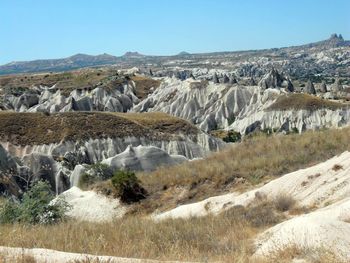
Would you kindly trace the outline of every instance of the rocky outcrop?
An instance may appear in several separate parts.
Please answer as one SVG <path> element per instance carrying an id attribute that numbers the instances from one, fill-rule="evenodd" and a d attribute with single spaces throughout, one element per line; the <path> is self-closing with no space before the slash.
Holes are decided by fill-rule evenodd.
<path id="1" fill-rule="evenodd" d="M 19 194 L 21 190 L 17 183 L 16 179 L 18 179 L 16 177 L 19 171 L 18 170 L 18 165 L 14 158 L 0 145 L 0 195 L 8 195 Z"/>
<path id="2" fill-rule="evenodd" d="M 333 84 L 331 86 L 331 91 L 335 92 L 339 92 L 343 90 L 343 86 L 341 84 L 339 79 L 337 78 Z"/>
<path id="3" fill-rule="evenodd" d="M 225 83 L 225 84 L 230 82 L 230 81 L 229 77 L 225 74 L 223 78 L 223 83 Z"/>
<path id="4" fill-rule="evenodd" d="M 275 69 L 273 68 L 272 70 L 261 79 L 258 85 L 264 90 L 269 88 L 276 89 L 285 88 L 287 91 L 292 92 L 294 91 L 294 87 L 292 83 L 289 78 L 286 77 L 281 74 Z"/>
<path id="5" fill-rule="evenodd" d="M 219 82 L 219 80 L 217 74 L 216 73 L 214 74 L 212 79 L 213 83 L 218 84 Z"/>

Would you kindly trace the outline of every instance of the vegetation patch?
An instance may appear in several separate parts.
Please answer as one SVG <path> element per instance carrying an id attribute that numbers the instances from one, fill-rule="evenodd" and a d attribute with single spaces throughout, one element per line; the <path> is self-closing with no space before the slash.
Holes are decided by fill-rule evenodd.
<path id="1" fill-rule="evenodd" d="M 0 245 L 15 247 L 37 247 L 69 252 L 116 256 L 121 257 L 166 260 L 212 262 L 266 262 L 261 260 L 254 261 L 250 258 L 254 252 L 253 241 L 257 234 L 269 227 L 287 219 L 283 212 L 278 211 L 274 205 L 274 201 L 262 200 L 257 200 L 248 207 L 236 206 L 216 216 L 209 215 L 204 217 L 184 219 L 169 219 L 156 222 L 148 218 L 131 216 L 122 218 L 109 223 L 98 223 L 78 222 L 70 220 L 55 225 L 33 225 L 25 226 L 20 224 L 10 225 L 0 225 Z M 293 251 L 289 251 L 288 256 L 298 256 Z M 282 262 L 283 255 L 275 262 Z M 338 261 L 319 261 L 323 262 L 340 262 Z"/>
<path id="2" fill-rule="evenodd" d="M 40 181 L 35 184 L 32 187 L 29 191 L 25 192 L 21 200 L 17 202 L 10 200 L 6 201 L 1 205 L 0 210 L 0 224 L 9 223 L 41 224 L 49 224 L 56 223 L 64 219 L 66 213 L 69 208 L 68 204 L 64 200 L 60 199 L 53 203 L 51 202 L 54 198 L 54 194 L 52 193 L 50 184 L 47 182 Z"/>
<path id="3" fill-rule="evenodd" d="M 130 136 L 141 137 L 158 140 L 168 140 L 179 134 L 198 134 L 198 129 L 187 121 L 161 113 L 125 114 L 117 113 L 119 114 L 99 112 L 73 112 L 49 114 L 37 113 L 28 113 L 0 112 L 0 141 L 8 141 L 16 145 L 38 145 L 43 144 L 58 143 L 62 141 L 75 141 L 92 139 L 111 138 L 121 138 Z"/>
<path id="4" fill-rule="evenodd" d="M 123 202 L 128 203 L 138 202 L 139 201 L 146 198 L 147 193 L 145 189 L 141 186 L 139 179 L 136 176 L 134 172 L 128 171 L 117 171 L 113 176 L 111 180 L 112 185 L 116 189 L 117 195 Z"/>
<path id="5" fill-rule="evenodd" d="M 270 111 L 279 110 L 285 111 L 286 110 L 308 110 L 312 111 L 322 109 L 327 109 L 334 110 L 348 108 L 349 105 L 343 103 L 332 101 L 327 100 L 320 98 L 311 95 L 299 93 L 292 93 L 294 94 L 282 95 L 266 110 Z"/>

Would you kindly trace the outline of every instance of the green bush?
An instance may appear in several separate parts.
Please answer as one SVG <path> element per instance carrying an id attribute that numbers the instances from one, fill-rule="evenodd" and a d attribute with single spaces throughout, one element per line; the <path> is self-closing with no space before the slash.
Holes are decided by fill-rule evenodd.
<path id="1" fill-rule="evenodd" d="M 145 198 L 147 194 L 146 190 L 141 186 L 139 181 L 134 172 L 128 171 L 117 171 L 113 176 L 111 180 L 112 184 L 116 190 L 118 195 L 123 202 L 130 203 L 140 201 L 140 200 Z"/>
<path id="2" fill-rule="evenodd" d="M 2 203 L 0 207 L 0 223 L 11 223 L 16 221 L 20 215 L 19 210 L 19 205 L 13 201 L 7 200 Z"/>
<path id="3" fill-rule="evenodd" d="M 232 131 L 228 131 L 227 136 L 224 137 L 223 140 L 224 141 L 228 143 L 230 142 L 234 143 L 235 142 L 239 142 L 241 139 L 241 134 L 238 132 Z"/>
<path id="4" fill-rule="evenodd" d="M 11 200 L 5 202 L 0 209 L 0 223 L 13 223 L 17 222 L 33 224 L 48 224 L 57 222 L 63 219 L 66 213 L 70 206 L 62 199 L 58 199 L 53 203 L 54 195 L 51 190 L 49 183 L 45 181 L 39 181 L 31 187 L 29 191 L 24 194 L 20 202 L 16 202 Z"/>

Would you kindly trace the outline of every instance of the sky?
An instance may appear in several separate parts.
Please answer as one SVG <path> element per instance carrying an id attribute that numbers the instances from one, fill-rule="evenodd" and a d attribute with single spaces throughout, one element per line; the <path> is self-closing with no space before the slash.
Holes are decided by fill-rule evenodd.
<path id="1" fill-rule="evenodd" d="M 95 55 L 105 53 L 119 56 L 128 51 L 136 51 L 148 55 L 172 55 L 184 51 L 193 53 L 271 48 L 303 44 L 328 38 L 331 33 L 341 33 L 345 39 L 350 39 L 350 0 L 158 0 L 0 0 L 0 64 L 16 61 L 24 61 L 38 59 L 63 58 L 79 53 Z"/>

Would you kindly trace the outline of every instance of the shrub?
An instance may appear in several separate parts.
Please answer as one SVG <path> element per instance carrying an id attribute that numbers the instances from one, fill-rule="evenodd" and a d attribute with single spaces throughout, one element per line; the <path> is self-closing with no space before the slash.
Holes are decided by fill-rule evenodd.
<path id="1" fill-rule="evenodd" d="M 0 207 L 0 224 L 15 222 L 19 216 L 19 211 L 18 204 L 12 201 L 7 200 L 2 203 Z"/>
<path id="2" fill-rule="evenodd" d="M 291 209 L 295 206 L 296 202 L 294 198 L 285 194 L 279 194 L 274 200 L 274 204 L 276 209 L 281 212 L 283 212 L 287 211 Z"/>
<path id="3" fill-rule="evenodd" d="M 225 212 L 225 216 L 233 219 L 234 220 L 238 220 L 244 222 L 246 222 L 253 227 L 257 227 L 257 228 L 261 227 L 270 226 L 278 223 L 282 220 L 282 216 L 275 212 L 275 208 L 272 202 L 268 201 L 256 201 L 258 202 L 247 207 L 239 205 L 233 207 L 226 211 Z"/>
<path id="4" fill-rule="evenodd" d="M 113 176 L 111 180 L 113 186 L 116 190 L 118 195 L 123 202 L 130 203 L 140 201 L 140 200 L 145 198 L 147 193 L 145 189 L 141 186 L 139 181 L 134 172 L 128 171 L 117 171 Z"/>
<path id="5" fill-rule="evenodd" d="M 227 134 L 227 136 L 223 138 L 223 141 L 228 142 L 233 142 L 231 143 L 238 142 L 241 140 L 241 134 L 238 132 L 233 131 L 229 131 Z"/>
<path id="6" fill-rule="evenodd" d="M 28 192 L 24 193 L 23 197 L 21 201 L 17 203 L 13 201 L 9 200 L 1 207 L 0 212 L 0 223 L 12 223 L 19 222 L 33 224 L 46 224 L 58 222 L 64 218 L 65 214 L 69 208 L 69 206 L 63 199 L 59 199 L 52 203 L 54 196 L 51 190 L 51 188 L 48 182 L 40 181 L 35 184 L 32 187 Z"/>

